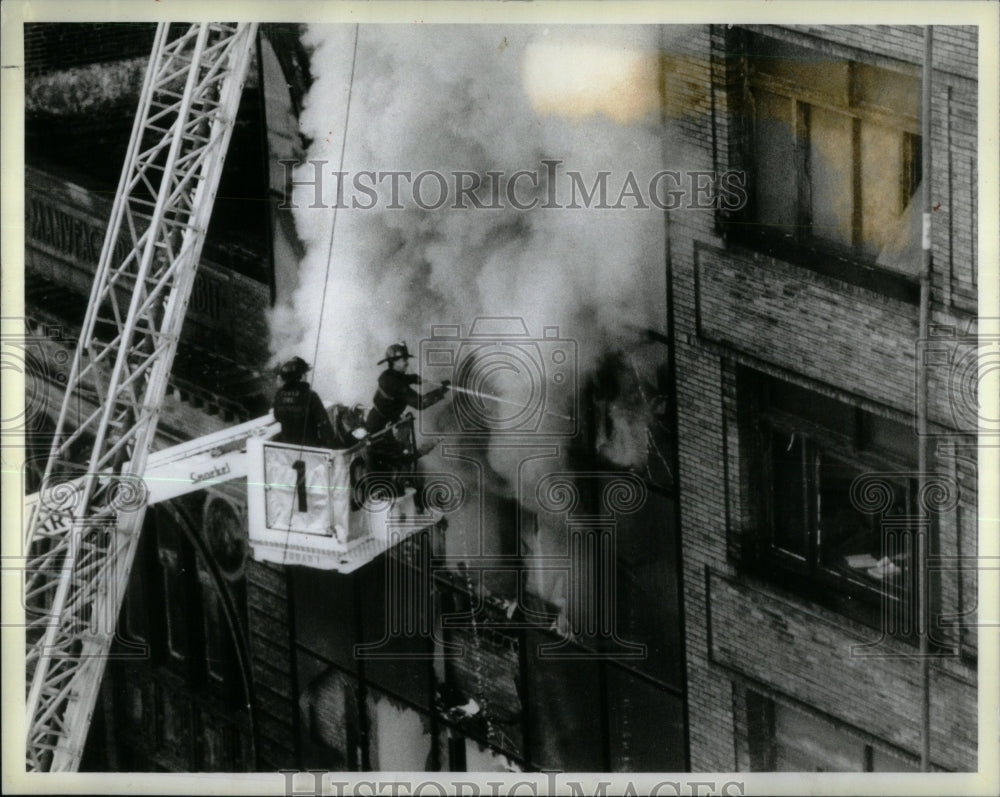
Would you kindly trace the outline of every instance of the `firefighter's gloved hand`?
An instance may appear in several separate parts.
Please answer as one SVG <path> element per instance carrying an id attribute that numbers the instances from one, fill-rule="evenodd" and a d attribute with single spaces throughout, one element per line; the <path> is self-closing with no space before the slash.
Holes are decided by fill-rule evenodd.
<path id="1" fill-rule="evenodd" d="M 446 393 L 450 390 L 451 381 L 446 379 L 441 382 L 441 387 L 442 393 Z"/>

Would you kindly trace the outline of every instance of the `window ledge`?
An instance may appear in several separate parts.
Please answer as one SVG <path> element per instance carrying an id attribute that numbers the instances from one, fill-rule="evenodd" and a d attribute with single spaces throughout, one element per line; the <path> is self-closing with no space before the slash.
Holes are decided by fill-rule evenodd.
<path id="1" fill-rule="evenodd" d="M 920 304 L 920 280 L 915 276 L 892 271 L 816 246 L 794 242 L 780 235 L 749 234 L 737 229 L 735 225 L 729 225 L 726 244 L 732 248 L 742 249 L 748 254 L 762 255 L 802 268 L 820 275 L 912 305 Z"/>
<path id="2" fill-rule="evenodd" d="M 751 588 L 770 594 L 791 605 L 799 607 L 810 613 L 839 626 L 852 635 L 860 639 L 864 639 L 880 632 L 880 626 L 874 622 L 868 622 L 822 598 L 830 595 L 829 590 L 814 591 L 787 586 L 778 582 L 788 571 L 775 567 L 769 568 L 770 560 L 764 560 L 758 564 L 738 566 L 737 577 L 740 582 Z M 930 639 L 929 652 L 938 668 L 965 673 L 970 669 L 968 662 L 962 659 L 955 648 Z M 888 635 L 877 644 L 885 646 L 885 653 L 906 656 L 916 655 L 919 644 L 919 636 L 915 633 L 909 636 Z M 872 617 L 878 616 L 880 609 L 876 608 L 872 610 Z"/>
<path id="3" fill-rule="evenodd" d="M 769 559 L 746 561 L 737 570 L 739 580 L 749 587 L 771 594 L 787 603 L 801 607 L 808 612 L 841 627 L 850 634 L 860 639 L 871 638 L 874 642 L 880 628 L 881 607 L 846 593 L 834 593 L 829 589 L 804 587 L 809 578 L 801 574 L 794 574 Z M 881 643 L 903 655 L 913 655 L 919 643 L 918 635 L 885 637 Z M 859 608 L 850 613 L 844 606 L 849 600 Z M 932 649 L 944 650 L 939 646 L 932 645 Z"/>

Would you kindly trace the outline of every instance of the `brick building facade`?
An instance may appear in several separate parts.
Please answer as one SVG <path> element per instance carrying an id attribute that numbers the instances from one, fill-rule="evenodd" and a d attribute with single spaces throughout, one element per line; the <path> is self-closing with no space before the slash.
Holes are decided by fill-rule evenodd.
<path id="1" fill-rule="evenodd" d="M 931 544 L 931 766 L 949 770 L 976 769 L 975 572 L 954 565 L 976 551 L 975 429 L 953 391 L 957 374 L 948 364 L 928 368 L 932 471 L 948 498 L 919 511 L 915 406 L 920 250 L 913 221 L 920 202 L 920 148 L 932 147 L 933 331 L 956 353 L 975 333 L 976 253 L 976 29 L 935 28 L 931 142 L 920 141 L 919 107 L 923 28 L 899 26 L 854 28 L 707 25 L 692 29 L 688 51 L 669 62 L 664 85 L 682 93 L 670 101 L 690 110 L 675 122 L 687 140 L 701 143 L 691 169 L 746 171 L 748 202 L 739 210 L 674 212 L 669 219 L 672 322 L 675 350 L 690 749 L 692 771 L 773 770 L 898 771 L 917 767 L 920 748 L 920 665 L 916 655 L 913 532 L 926 517 Z"/>

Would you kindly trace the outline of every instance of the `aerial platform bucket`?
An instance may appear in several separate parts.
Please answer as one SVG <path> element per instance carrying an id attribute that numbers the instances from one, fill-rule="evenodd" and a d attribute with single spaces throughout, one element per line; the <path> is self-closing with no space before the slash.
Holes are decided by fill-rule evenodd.
<path id="1" fill-rule="evenodd" d="M 434 514 L 418 512 L 414 501 L 415 491 L 411 486 L 400 496 L 390 498 L 385 491 L 356 489 L 365 472 L 365 445 L 361 444 L 345 450 L 334 450 L 273 442 L 257 437 L 247 441 L 249 538 L 253 556 L 256 560 L 288 565 L 297 565 L 349 573 L 364 565 L 403 539 L 435 523 L 438 518 Z"/>

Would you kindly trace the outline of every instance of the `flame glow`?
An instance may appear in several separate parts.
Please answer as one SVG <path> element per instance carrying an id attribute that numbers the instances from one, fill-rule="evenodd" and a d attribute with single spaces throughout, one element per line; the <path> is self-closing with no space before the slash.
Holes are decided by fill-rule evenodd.
<path id="1" fill-rule="evenodd" d="M 659 59 L 653 52 L 590 42 L 564 42 L 534 41 L 525 50 L 522 63 L 522 75 L 525 92 L 538 115 L 559 115 L 575 120 L 602 113 L 615 122 L 627 124 L 641 119 L 659 109 L 658 76 Z"/>

